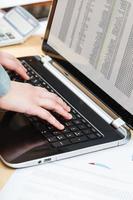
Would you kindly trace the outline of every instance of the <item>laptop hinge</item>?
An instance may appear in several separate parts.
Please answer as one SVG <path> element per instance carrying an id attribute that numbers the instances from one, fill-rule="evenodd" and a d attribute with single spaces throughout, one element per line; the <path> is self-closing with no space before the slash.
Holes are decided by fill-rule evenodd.
<path id="1" fill-rule="evenodd" d="M 118 119 L 113 120 L 111 125 L 115 128 L 117 129 L 121 127 L 126 125 L 126 123 L 120 118 L 116 118 Z"/>
<path id="2" fill-rule="evenodd" d="M 52 58 L 46 55 L 45 56 L 41 56 L 41 62 L 44 64 L 48 63 L 46 62 L 51 62 L 52 60 Z"/>

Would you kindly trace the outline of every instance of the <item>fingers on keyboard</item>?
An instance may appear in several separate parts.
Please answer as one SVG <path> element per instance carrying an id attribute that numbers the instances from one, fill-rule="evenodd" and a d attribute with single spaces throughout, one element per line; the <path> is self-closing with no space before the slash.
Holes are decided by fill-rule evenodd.
<path id="1" fill-rule="evenodd" d="M 35 112 L 35 116 L 36 115 L 40 118 L 48 122 L 55 127 L 60 130 L 63 130 L 64 128 L 64 127 L 51 113 L 46 110 L 42 108 L 37 108 Z"/>

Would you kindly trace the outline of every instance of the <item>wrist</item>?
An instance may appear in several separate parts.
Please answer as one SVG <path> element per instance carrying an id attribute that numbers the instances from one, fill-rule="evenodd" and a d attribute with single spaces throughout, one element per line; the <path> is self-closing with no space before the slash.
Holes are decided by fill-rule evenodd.
<path id="1" fill-rule="evenodd" d="M 0 64 L 4 63 L 3 62 L 4 53 L 1 51 L 0 52 Z"/>
<path id="2" fill-rule="evenodd" d="M 7 73 L 1 65 L 0 68 L 0 97 L 1 97 L 7 94 L 10 88 L 11 82 L 9 77 Z"/>

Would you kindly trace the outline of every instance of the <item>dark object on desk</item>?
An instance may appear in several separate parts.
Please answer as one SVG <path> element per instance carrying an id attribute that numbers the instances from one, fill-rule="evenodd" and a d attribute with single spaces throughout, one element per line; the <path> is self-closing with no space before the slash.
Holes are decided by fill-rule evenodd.
<path id="1" fill-rule="evenodd" d="M 50 7 L 46 6 L 48 7 L 36 6 L 25 6 L 25 9 L 29 11 L 34 17 L 40 21 L 41 21 L 47 18 L 49 13 Z"/>

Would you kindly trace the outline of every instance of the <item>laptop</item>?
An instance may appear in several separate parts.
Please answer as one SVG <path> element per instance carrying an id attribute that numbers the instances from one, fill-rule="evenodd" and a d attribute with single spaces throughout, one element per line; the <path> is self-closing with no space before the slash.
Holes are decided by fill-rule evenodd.
<path id="1" fill-rule="evenodd" d="M 131 29 L 127 29 L 130 25 L 133 11 L 129 2 L 125 2 L 125 6 L 121 6 L 120 1 L 101 1 L 97 0 L 93 1 L 73 0 L 54 0 L 52 6 L 45 35 L 42 46 L 45 55 L 41 56 L 33 56 L 20 58 L 20 60 L 27 69 L 28 73 L 31 78 L 27 82 L 33 85 L 44 87 L 49 91 L 55 93 L 61 97 L 71 108 L 72 119 L 67 121 L 55 113 L 51 113 L 66 127 L 61 132 L 51 125 L 34 116 L 11 112 L 1 111 L 0 130 L 0 156 L 2 161 L 7 165 L 14 168 L 19 168 L 42 164 L 63 159 L 81 155 L 126 144 L 130 139 L 130 130 L 133 126 L 132 81 L 133 74 L 130 69 L 131 65 L 129 58 L 132 56 L 130 49 L 131 39 L 130 34 L 132 34 Z M 23 81 L 16 73 L 8 72 L 12 80 Z M 117 26 L 121 15 L 122 23 Z"/>

